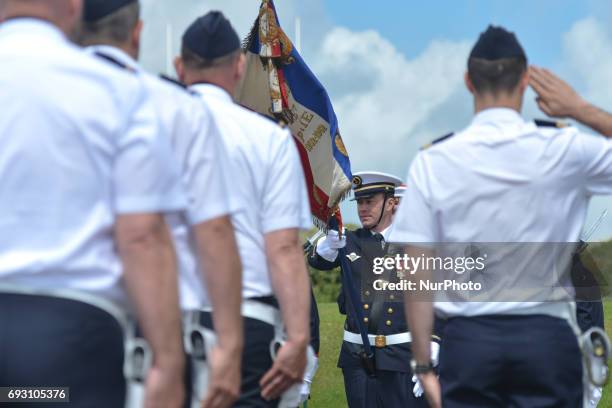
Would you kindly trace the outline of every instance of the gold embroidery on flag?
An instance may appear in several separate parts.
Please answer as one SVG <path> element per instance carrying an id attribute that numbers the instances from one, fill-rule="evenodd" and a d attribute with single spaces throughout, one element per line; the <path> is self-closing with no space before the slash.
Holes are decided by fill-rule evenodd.
<path id="1" fill-rule="evenodd" d="M 341 137 L 339 133 L 335 135 L 335 144 L 338 149 L 340 152 L 342 154 L 347 157 L 348 157 L 348 153 Z"/>

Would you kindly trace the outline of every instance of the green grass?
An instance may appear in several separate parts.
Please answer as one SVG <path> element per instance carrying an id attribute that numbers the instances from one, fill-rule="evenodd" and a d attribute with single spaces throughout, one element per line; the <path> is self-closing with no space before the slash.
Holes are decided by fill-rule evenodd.
<path id="1" fill-rule="evenodd" d="M 329 408 L 346 407 L 346 402 L 342 374 L 340 369 L 336 367 L 339 350 L 341 344 L 344 316 L 340 315 L 336 303 L 320 303 L 319 307 L 321 326 L 320 325 L 321 337 L 320 364 L 319 370 L 314 380 L 309 408 Z M 612 408 L 612 388 L 609 384 L 604 390 L 604 394 L 598 408 Z M 607 301 L 605 305 L 606 326 L 608 334 L 612 337 L 612 301 Z"/>
<path id="2" fill-rule="evenodd" d="M 313 383 L 313 387 L 311 391 L 311 398 L 309 402 L 309 408 L 346 407 L 346 402 L 343 379 L 341 370 L 337 367 L 337 363 L 343 332 L 344 316 L 340 314 L 336 303 L 322 303 L 318 305 L 320 316 L 320 364 L 319 369 Z"/>

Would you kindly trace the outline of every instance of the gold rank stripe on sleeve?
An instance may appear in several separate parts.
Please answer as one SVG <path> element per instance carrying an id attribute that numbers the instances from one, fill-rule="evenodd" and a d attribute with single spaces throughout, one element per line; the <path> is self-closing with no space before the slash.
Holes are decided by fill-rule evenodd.
<path id="1" fill-rule="evenodd" d="M 431 142 L 423 146 L 422 146 L 420 150 L 425 150 L 433 146 L 434 145 L 444 141 L 450 138 L 456 134 L 453 132 L 450 133 L 445 135 L 436 139 L 435 139 Z"/>
<path id="2" fill-rule="evenodd" d="M 542 127 L 563 128 L 565 128 L 570 126 L 568 122 L 557 120 L 553 120 L 535 119 L 534 121 L 537 127 Z"/>

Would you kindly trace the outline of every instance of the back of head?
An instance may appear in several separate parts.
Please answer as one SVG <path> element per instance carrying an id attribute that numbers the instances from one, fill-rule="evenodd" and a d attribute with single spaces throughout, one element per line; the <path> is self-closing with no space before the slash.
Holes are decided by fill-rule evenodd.
<path id="1" fill-rule="evenodd" d="M 179 75 L 183 81 L 189 84 L 200 81 L 214 83 L 225 88 L 232 94 L 233 90 L 226 88 L 233 88 L 240 78 L 242 69 L 239 62 L 242 56 L 240 39 L 234 28 L 220 11 L 212 11 L 196 20 L 191 24 L 183 35 L 180 60 Z"/>
<path id="2" fill-rule="evenodd" d="M 479 39 L 472 50 L 468 62 L 468 77 L 477 95 L 489 94 L 494 96 L 513 93 L 517 89 L 527 70 L 527 57 L 522 47 L 514 34 L 501 27 L 489 26 L 487 30 L 481 34 Z"/>
<path id="3" fill-rule="evenodd" d="M 140 19 L 140 5 L 138 0 L 85 0 L 84 5 L 84 10 L 78 40 L 80 44 L 85 46 L 94 45 L 110 45 L 122 48 L 129 47 L 132 39 L 135 28 L 138 27 Z"/>
<path id="4" fill-rule="evenodd" d="M 39 19 L 47 21 L 55 25 L 67 35 L 72 35 L 80 18 L 82 11 L 82 0 L 0 0 L 0 19 L 4 20 L 27 17 Z"/>

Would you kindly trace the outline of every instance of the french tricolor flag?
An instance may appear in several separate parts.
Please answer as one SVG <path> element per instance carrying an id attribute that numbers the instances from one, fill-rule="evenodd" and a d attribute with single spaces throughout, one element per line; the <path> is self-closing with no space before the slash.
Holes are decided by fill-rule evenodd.
<path id="1" fill-rule="evenodd" d="M 350 190 L 352 177 L 349 157 L 340 135 L 337 118 L 327 92 L 306 64 L 280 26 L 273 0 L 263 0 L 254 27 L 245 42 L 248 64 L 244 81 L 236 97 L 237 101 L 244 106 L 278 121 L 282 120 L 289 128 L 299 149 L 308 187 L 312 212 L 318 226 L 324 227 L 340 202 Z"/>

